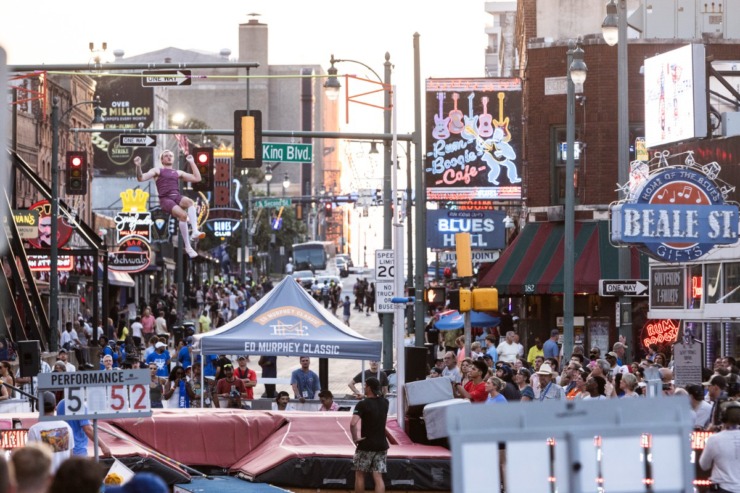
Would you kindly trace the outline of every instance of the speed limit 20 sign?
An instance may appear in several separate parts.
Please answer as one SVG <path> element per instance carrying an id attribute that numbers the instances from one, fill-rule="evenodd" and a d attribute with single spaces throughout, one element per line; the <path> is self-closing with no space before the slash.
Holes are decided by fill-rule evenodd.
<path id="1" fill-rule="evenodd" d="M 375 250 L 375 278 L 377 281 L 394 280 L 395 276 L 395 269 L 394 250 Z"/>
<path id="2" fill-rule="evenodd" d="M 149 370 L 109 370 L 111 371 L 42 373 L 38 375 L 39 391 L 63 391 L 65 402 L 65 416 L 42 416 L 40 420 L 59 419 L 67 420 L 84 419 L 144 417 L 151 415 L 149 390 L 150 374 Z"/>

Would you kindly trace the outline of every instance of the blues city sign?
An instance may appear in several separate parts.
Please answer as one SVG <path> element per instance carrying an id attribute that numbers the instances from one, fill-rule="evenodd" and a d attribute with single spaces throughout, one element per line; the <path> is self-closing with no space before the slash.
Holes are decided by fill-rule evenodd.
<path id="1" fill-rule="evenodd" d="M 636 245 L 652 258 L 666 262 L 681 262 L 697 260 L 717 246 L 737 244 L 739 219 L 738 204 L 727 201 L 727 196 L 735 188 L 718 179 L 720 167 L 716 162 L 705 165 L 696 163 L 691 152 L 670 156 L 665 152 L 659 154 L 649 163 L 636 161 L 631 164 L 630 181 L 624 188 L 627 193 L 627 199 L 610 206 L 612 243 L 622 246 Z M 680 161 L 672 166 L 671 161 Z"/>

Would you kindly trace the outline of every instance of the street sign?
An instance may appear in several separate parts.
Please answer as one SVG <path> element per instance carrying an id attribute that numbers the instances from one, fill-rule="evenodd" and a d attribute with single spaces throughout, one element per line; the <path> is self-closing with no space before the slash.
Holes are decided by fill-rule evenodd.
<path id="1" fill-rule="evenodd" d="M 674 359 L 674 375 L 675 385 L 683 387 L 689 384 L 701 384 L 703 380 L 702 375 L 702 344 L 693 341 L 689 343 L 677 343 L 673 345 Z"/>
<path id="2" fill-rule="evenodd" d="M 375 309 L 376 313 L 394 313 L 395 309 L 395 305 L 391 300 L 395 297 L 394 290 L 394 281 L 376 281 L 376 292 Z"/>
<path id="3" fill-rule="evenodd" d="M 500 250 L 472 250 L 471 253 L 472 261 L 479 263 L 495 262 L 500 257 Z M 442 252 L 440 255 L 440 262 L 456 263 L 457 258 L 456 252 Z"/>
<path id="4" fill-rule="evenodd" d="M 288 162 L 297 163 L 312 162 L 313 157 L 312 152 L 312 144 L 294 143 L 268 143 L 262 142 L 262 158 L 263 162 Z"/>
<path id="5" fill-rule="evenodd" d="M 156 135 L 119 135 L 119 141 L 121 146 L 128 147 L 155 147 L 157 144 L 157 140 Z"/>
<path id="6" fill-rule="evenodd" d="M 389 249 L 387 250 L 375 250 L 375 279 L 378 281 L 391 281 L 395 279 L 394 251 Z"/>
<path id="7" fill-rule="evenodd" d="M 264 208 L 271 208 L 290 207 L 292 204 L 292 200 L 289 198 L 266 198 L 264 199 L 260 199 L 255 201 L 255 208 L 261 209 Z"/>
<path id="8" fill-rule="evenodd" d="M 151 416 L 151 410 L 148 383 L 151 378 L 148 370 L 115 370 L 111 371 L 99 371 L 44 373 L 38 375 L 38 386 L 40 390 L 55 390 L 64 392 L 65 406 L 65 416 L 42 416 L 39 420 L 60 419 L 66 420 L 75 419 L 107 419 Z"/>
<path id="9" fill-rule="evenodd" d="M 191 70 L 157 70 L 155 71 L 142 71 L 142 75 L 141 82 L 143 87 L 181 86 L 188 86 L 192 84 L 191 74 L 192 76 Z"/>
<path id="10" fill-rule="evenodd" d="M 600 296 L 629 296 L 633 297 L 640 296 L 647 296 L 649 289 L 649 280 L 605 280 L 601 279 L 599 286 L 599 292 Z"/>

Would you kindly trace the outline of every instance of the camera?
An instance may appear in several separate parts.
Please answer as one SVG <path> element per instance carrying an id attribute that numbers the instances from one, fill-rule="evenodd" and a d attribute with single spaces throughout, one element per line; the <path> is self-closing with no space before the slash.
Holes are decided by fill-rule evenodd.
<path id="1" fill-rule="evenodd" d="M 239 398 L 240 396 L 239 390 L 233 389 L 230 392 L 230 397 L 233 399 Z"/>

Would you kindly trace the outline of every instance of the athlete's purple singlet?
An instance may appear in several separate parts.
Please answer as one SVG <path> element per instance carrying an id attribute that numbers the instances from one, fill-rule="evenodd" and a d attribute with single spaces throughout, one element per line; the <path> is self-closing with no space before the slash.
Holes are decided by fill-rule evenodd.
<path id="1" fill-rule="evenodd" d="M 174 169 L 162 167 L 160 170 L 159 176 L 156 181 L 156 186 L 158 191 L 161 208 L 168 213 L 171 213 L 172 208 L 180 203 L 182 197 L 179 191 L 179 182 L 178 171 Z"/>

